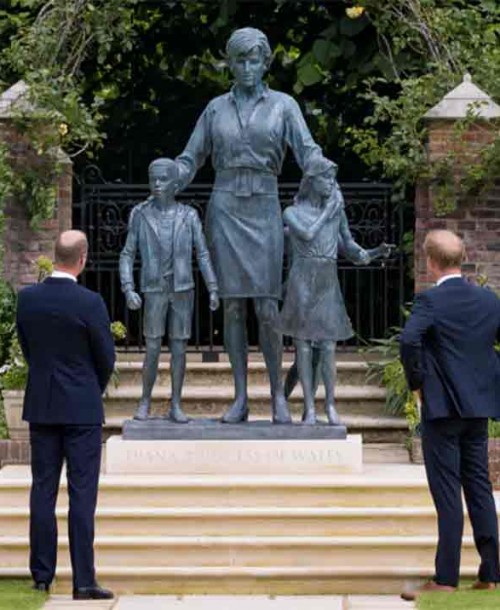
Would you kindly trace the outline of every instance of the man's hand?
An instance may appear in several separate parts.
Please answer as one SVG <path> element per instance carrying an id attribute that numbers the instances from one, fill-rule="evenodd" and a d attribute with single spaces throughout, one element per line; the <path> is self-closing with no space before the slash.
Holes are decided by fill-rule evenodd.
<path id="1" fill-rule="evenodd" d="M 125 295 L 127 307 L 131 310 L 139 310 L 142 304 L 142 300 L 139 294 L 134 291 L 129 290 Z"/>
<path id="2" fill-rule="evenodd" d="M 215 311 L 219 308 L 220 302 L 219 296 L 217 291 L 211 291 L 209 295 L 209 307 L 211 311 Z"/>

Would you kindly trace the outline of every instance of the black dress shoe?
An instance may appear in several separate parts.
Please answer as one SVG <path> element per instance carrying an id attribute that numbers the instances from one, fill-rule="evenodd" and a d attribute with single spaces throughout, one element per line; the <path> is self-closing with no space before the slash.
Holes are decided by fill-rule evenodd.
<path id="1" fill-rule="evenodd" d="M 102 588 L 97 585 L 96 586 L 79 588 L 73 590 L 73 600 L 85 600 L 108 599 L 114 599 L 114 594 L 109 590 Z"/>
<path id="2" fill-rule="evenodd" d="M 35 590 L 43 592 L 49 592 L 50 588 L 49 584 L 45 582 L 35 582 L 32 587 L 33 590 Z"/>

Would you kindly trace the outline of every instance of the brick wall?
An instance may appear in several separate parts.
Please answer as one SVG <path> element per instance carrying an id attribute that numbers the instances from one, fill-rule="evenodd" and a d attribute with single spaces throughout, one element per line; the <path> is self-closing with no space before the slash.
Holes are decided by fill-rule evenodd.
<path id="1" fill-rule="evenodd" d="M 488 275 L 489 284 L 500 289 L 500 183 L 483 196 L 460 202 L 456 211 L 443 217 L 435 215 L 432 204 L 432 191 L 427 183 L 422 181 L 417 184 L 415 203 L 415 291 L 419 292 L 432 284 L 426 273 L 425 259 L 422 249 L 425 234 L 432 229 L 446 229 L 454 231 L 463 238 L 466 249 L 466 261 L 463 267 L 464 274 L 473 277 L 482 274 Z M 433 121 L 429 127 L 428 152 L 430 160 L 436 160 L 446 155 L 452 149 L 456 150 L 463 163 L 470 162 L 484 146 L 492 140 L 494 130 L 486 123 L 472 125 L 458 143 L 453 131 L 455 124 L 451 121 Z"/>
<path id="2" fill-rule="evenodd" d="M 6 465 L 13 464 L 29 464 L 31 455 L 29 440 L 2 440 L 0 442 L 0 468 Z"/>
<path id="3" fill-rule="evenodd" d="M 41 254 L 53 259 L 53 247 L 57 234 L 62 231 L 71 228 L 72 214 L 72 162 L 66 156 L 60 160 L 63 170 L 61 175 L 57 180 L 57 199 L 54 219 L 42 222 L 37 232 L 30 227 L 26 209 L 23 205 L 12 197 L 7 201 L 5 208 L 6 220 L 4 234 L 4 273 L 6 278 L 16 289 L 36 281 L 36 275 L 33 263 Z M 4 120 L 0 122 L 0 140 L 7 143 L 13 163 L 22 165 L 28 163 L 31 155 L 29 144 L 16 130 L 9 121 Z"/>

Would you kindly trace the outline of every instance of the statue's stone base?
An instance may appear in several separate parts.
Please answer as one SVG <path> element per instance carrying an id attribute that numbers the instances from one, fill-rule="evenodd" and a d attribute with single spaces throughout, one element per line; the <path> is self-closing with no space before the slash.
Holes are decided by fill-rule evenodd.
<path id="1" fill-rule="evenodd" d="M 347 435 L 346 427 L 342 425 L 332 426 L 325 423 L 318 423 L 314 425 L 291 424 L 283 425 L 277 425 L 267 421 L 253 421 L 240 424 L 226 424 L 217 419 L 195 419 L 185 424 L 171 422 L 165 419 L 155 418 L 142 421 L 126 420 L 123 425 L 123 440 L 279 440 L 346 439 Z"/>
<path id="2" fill-rule="evenodd" d="M 340 473 L 354 473 L 362 471 L 362 442 L 361 435 L 349 435 L 344 439 L 286 439 L 280 438 L 261 440 L 127 440 L 114 435 L 107 441 L 105 464 L 106 474 L 223 475 L 292 475 L 303 474 L 326 475 Z"/>

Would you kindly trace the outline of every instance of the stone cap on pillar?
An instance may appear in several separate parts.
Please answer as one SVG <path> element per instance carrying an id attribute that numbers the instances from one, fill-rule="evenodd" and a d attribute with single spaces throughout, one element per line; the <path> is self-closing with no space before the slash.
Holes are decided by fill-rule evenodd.
<path id="1" fill-rule="evenodd" d="M 5 119 L 12 118 L 17 113 L 21 111 L 27 113 L 34 112 L 35 108 L 29 100 L 28 98 L 29 86 L 22 80 L 20 80 L 5 91 L 0 96 L 0 119 Z"/>
<path id="2" fill-rule="evenodd" d="M 473 83 L 470 74 L 465 74 L 462 83 L 449 92 L 443 99 L 425 114 L 424 118 L 430 120 L 453 120 L 462 119 L 472 115 L 481 119 L 500 119 L 500 106 L 495 103 L 492 98 Z"/>
<path id="3" fill-rule="evenodd" d="M 36 108 L 29 99 L 29 87 L 24 80 L 20 80 L 0 94 L 0 121 L 12 119 L 20 113 L 29 115 L 35 113 Z M 58 147 L 52 151 L 59 162 L 67 164 L 72 164 L 71 159 L 62 148 Z"/>

